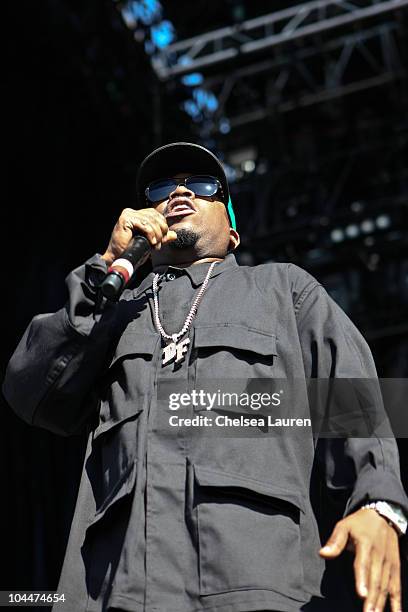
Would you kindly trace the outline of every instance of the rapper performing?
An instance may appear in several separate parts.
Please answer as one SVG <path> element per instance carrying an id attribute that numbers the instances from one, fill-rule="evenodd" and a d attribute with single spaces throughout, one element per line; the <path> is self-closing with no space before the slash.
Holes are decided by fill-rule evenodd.
<path id="1" fill-rule="evenodd" d="M 0 606 L 28 606 L 60 612 L 405 612 L 408 608 L 408 186 L 406 160 L 408 137 L 408 0 L 282 0 L 266 5 L 259 0 L 181 1 L 156 0 L 51 0 L 16 14 L 8 20 L 12 74 L 6 92 L 10 98 L 7 189 L 4 224 L 1 469 L 4 492 L 0 525 L 4 565 L 1 581 Z"/>

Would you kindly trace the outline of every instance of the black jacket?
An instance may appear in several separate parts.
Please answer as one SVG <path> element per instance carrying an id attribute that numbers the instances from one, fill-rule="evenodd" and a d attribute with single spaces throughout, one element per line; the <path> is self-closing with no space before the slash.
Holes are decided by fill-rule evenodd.
<path id="1" fill-rule="evenodd" d="M 397 445 L 391 437 L 366 436 L 317 440 L 311 429 L 294 427 L 287 435 L 255 428 L 255 433 L 243 427 L 233 433 L 202 427 L 170 427 L 168 393 L 175 389 L 190 392 L 205 383 L 237 385 L 242 390 L 255 388 L 256 381 L 272 381 L 278 393 L 285 382 L 294 399 L 292 416 L 310 416 L 309 378 L 376 380 L 376 371 L 369 348 L 357 329 L 313 277 L 292 264 L 267 264 L 254 267 L 239 266 L 232 254 L 216 266 L 189 332 L 190 343 L 186 357 L 178 368 L 161 365 L 161 340 L 153 319 L 152 273 L 134 290 L 126 290 L 118 303 L 96 303 L 95 283 L 107 272 L 105 263 L 98 254 L 68 275 L 69 303 L 57 313 L 35 316 L 10 361 L 3 390 L 12 408 L 27 422 L 66 436 L 88 428 L 89 438 L 77 504 L 58 591 L 65 594 L 64 612 L 101 611 L 110 606 L 140 612 L 190 612 L 202 610 L 225 612 L 262 609 L 297 611 L 314 595 L 318 597 L 325 562 L 316 554 L 321 544 L 309 494 L 313 462 L 321 461 L 328 487 L 350 490 L 345 515 L 369 500 L 384 499 L 401 505 L 408 515 L 408 501 L 400 482 Z M 168 333 L 179 331 L 210 264 L 196 264 L 185 270 L 175 269 L 162 280 L 159 295 L 161 320 Z M 191 405 L 176 413 L 191 418 L 198 415 L 215 417 L 216 412 Z M 318 391 L 313 400 L 325 406 L 328 398 Z M 370 401 L 381 409 L 379 396 L 374 392 Z"/>

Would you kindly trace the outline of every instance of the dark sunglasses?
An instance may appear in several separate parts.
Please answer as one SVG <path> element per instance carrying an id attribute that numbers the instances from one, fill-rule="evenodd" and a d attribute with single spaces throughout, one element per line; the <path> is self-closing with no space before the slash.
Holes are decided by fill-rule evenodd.
<path id="1" fill-rule="evenodd" d="M 172 192 L 180 185 L 183 185 L 192 191 L 197 196 L 211 197 L 220 192 L 223 199 L 224 196 L 221 184 L 219 180 L 212 176 L 199 175 L 195 176 L 191 176 L 184 179 L 175 179 L 171 178 L 156 180 L 149 184 L 145 191 L 145 195 L 150 202 L 155 203 L 167 199 Z"/>

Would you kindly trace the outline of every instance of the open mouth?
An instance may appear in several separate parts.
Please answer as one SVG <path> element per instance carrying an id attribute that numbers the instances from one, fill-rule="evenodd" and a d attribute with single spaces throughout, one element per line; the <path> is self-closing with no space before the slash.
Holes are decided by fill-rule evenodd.
<path id="1" fill-rule="evenodd" d="M 181 198 L 179 202 L 172 206 L 171 211 L 164 216 L 167 218 L 185 216 L 192 214 L 196 212 L 186 200 L 181 200 Z"/>

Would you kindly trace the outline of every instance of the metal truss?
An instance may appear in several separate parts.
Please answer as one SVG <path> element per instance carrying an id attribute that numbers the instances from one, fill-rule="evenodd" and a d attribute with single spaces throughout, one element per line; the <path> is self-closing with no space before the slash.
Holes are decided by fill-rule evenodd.
<path id="1" fill-rule="evenodd" d="M 265 119 L 276 113 L 284 113 L 298 108 L 307 106 L 387 83 L 406 74 L 399 52 L 397 39 L 398 27 L 393 21 L 316 45 L 291 51 L 282 50 L 275 58 L 262 61 L 205 79 L 202 87 L 217 94 L 219 105 L 216 115 L 212 119 L 210 131 L 215 132 L 219 130 L 218 119 L 228 120 L 228 130 L 251 122 Z"/>
<path id="2" fill-rule="evenodd" d="M 220 29 L 169 45 L 152 58 L 153 67 L 161 80 L 166 80 L 195 71 L 204 69 L 222 62 L 264 50 L 278 47 L 301 38 L 304 39 L 310 36 L 388 13 L 402 8 L 408 5 L 408 0 L 314 0 L 231 26 Z"/>

